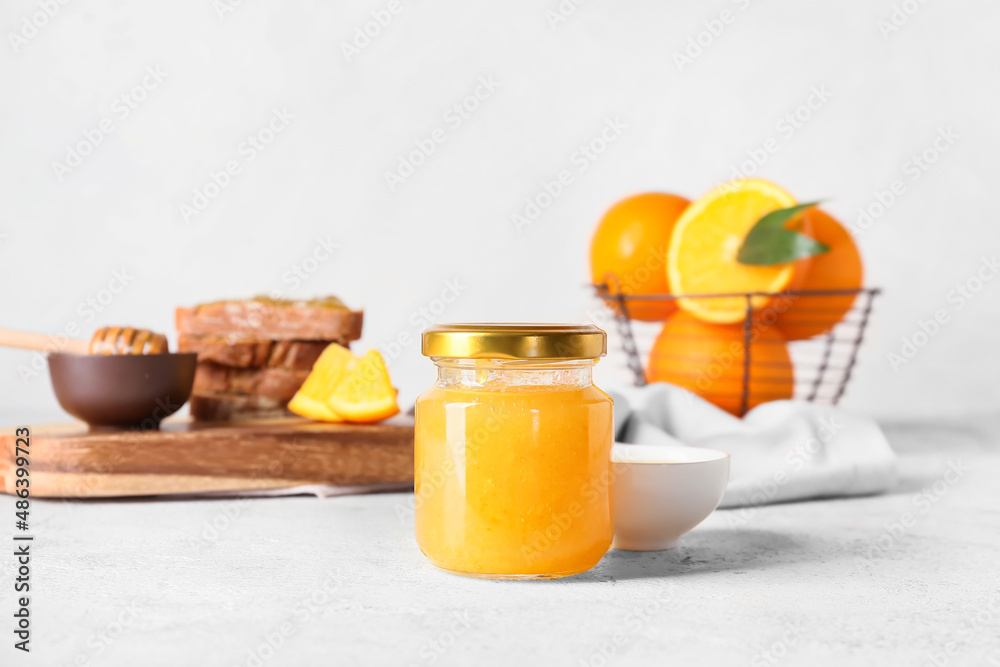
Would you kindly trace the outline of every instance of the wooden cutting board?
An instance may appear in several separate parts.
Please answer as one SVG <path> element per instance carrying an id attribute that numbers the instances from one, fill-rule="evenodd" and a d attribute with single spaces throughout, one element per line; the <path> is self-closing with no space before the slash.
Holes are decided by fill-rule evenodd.
<path id="1" fill-rule="evenodd" d="M 358 486 L 363 485 L 412 486 L 414 471 L 412 418 L 400 417 L 375 425 L 327 424 L 292 417 L 280 419 L 211 423 L 197 422 L 186 419 L 164 421 L 159 431 L 91 431 L 82 423 L 31 426 L 30 440 L 30 487 L 31 497 L 93 498 L 279 489 L 308 485 Z M 12 428 L 0 434 L 0 491 L 11 494 L 15 491 L 16 437 Z"/>

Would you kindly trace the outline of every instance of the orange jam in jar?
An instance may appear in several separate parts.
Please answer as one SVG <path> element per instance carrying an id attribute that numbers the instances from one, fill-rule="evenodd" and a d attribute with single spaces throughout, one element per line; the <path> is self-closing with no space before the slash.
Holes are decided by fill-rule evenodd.
<path id="1" fill-rule="evenodd" d="M 436 385 L 417 399 L 415 443 L 416 539 L 422 551 L 437 567 L 459 574 L 490 578 L 556 578 L 591 569 L 609 549 L 613 537 L 611 455 L 613 436 L 612 399 L 592 384 L 592 368 L 606 350 L 606 333 L 590 325 L 438 325 L 423 332 L 422 349 L 439 367 Z"/>

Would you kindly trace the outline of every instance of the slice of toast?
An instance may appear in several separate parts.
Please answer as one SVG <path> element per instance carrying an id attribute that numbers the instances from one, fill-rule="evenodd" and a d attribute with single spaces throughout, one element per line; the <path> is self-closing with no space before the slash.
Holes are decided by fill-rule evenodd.
<path id="1" fill-rule="evenodd" d="M 194 419 L 202 421 L 225 421 L 241 419 L 260 419 L 286 417 L 292 414 L 286 407 L 287 401 L 260 396 L 212 393 L 193 394 L 189 401 L 190 413 Z"/>
<path id="2" fill-rule="evenodd" d="M 348 347 L 347 341 L 260 340 L 250 339 L 231 341 L 223 336 L 206 336 L 190 334 L 180 334 L 178 338 L 178 352 L 196 352 L 200 361 L 211 362 L 225 366 L 244 368 L 283 368 L 293 370 L 310 370 L 318 357 L 332 341 Z"/>
<path id="3" fill-rule="evenodd" d="M 216 393 L 254 395 L 286 401 L 292 398 L 309 374 L 309 370 L 293 370 L 281 368 L 237 368 L 199 361 L 196 368 L 193 390 L 197 394 Z"/>
<path id="4" fill-rule="evenodd" d="M 190 308 L 178 307 L 175 312 L 177 333 L 224 337 L 230 342 L 242 340 L 295 340 L 350 341 L 360 339 L 363 321 L 363 311 L 350 310 L 336 297 L 308 300 L 277 300 L 263 297 L 246 300 L 221 301 L 203 304 Z"/>

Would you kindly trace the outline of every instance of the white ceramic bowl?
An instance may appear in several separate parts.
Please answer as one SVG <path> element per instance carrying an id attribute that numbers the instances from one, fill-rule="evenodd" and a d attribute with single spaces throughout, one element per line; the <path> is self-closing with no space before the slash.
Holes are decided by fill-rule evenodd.
<path id="1" fill-rule="evenodd" d="M 711 449 L 674 445 L 616 444 L 613 449 L 614 473 L 614 548 L 636 551 L 655 551 L 675 548 L 678 539 L 699 524 L 717 508 L 723 497 L 729 479 L 730 457 L 728 453 Z"/>

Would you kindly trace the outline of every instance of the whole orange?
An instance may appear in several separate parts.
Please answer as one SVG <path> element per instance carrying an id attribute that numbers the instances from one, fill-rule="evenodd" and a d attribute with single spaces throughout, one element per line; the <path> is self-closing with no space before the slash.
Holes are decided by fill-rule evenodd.
<path id="1" fill-rule="evenodd" d="M 732 414 L 740 416 L 746 360 L 745 332 L 742 324 L 716 324 L 704 322 L 687 311 L 678 311 L 666 321 L 651 350 L 647 370 L 647 381 L 652 382 L 668 382 L 685 388 Z M 775 326 L 768 326 L 756 321 L 751 329 L 747 410 L 766 401 L 792 398 L 794 391 L 794 372 L 785 341 Z"/>
<path id="2" fill-rule="evenodd" d="M 644 193 L 621 200 L 605 212 L 592 237 L 590 257 L 592 279 L 595 284 L 607 281 L 614 275 L 623 293 L 635 295 L 671 294 L 665 267 L 667 251 L 674 224 L 690 203 L 685 197 L 665 193 Z M 648 321 L 661 320 L 677 309 L 673 300 L 628 300 L 627 305 L 631 318 Z M 616 289 L 612 281 L 611 288 Z"/>
<path id="3" fill-rule="evenodd" d="M 856 289 L 861 287 L 863 280 L 863 265 L 860 253 L 849 232 L 834 218 L 819 208 L 808 209 L 803 217 L 802 232 L 830 247 L 830 251 L 796 262 L 790 287 L 803 290 Z M 788 307 L 777 315 L 777 325 L 786 340 L 800 340 L 826 333 L 840 321 L 851 308 L 855 300 L 855 294 L 834 296 L 808 296 L 788 297 Z"/>

